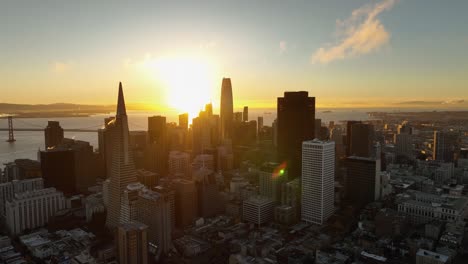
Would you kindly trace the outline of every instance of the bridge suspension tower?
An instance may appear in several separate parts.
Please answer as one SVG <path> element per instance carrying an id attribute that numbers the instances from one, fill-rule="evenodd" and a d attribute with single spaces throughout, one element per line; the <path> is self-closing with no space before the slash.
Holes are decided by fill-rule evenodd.
<path id="1" fill-rule="evenodd" d="M 9 135 L 7 142 L 10 142 L 11 143 L 16 141 L 14 137 L 13 122 L 13 118 L 12 116 L 8 116 L 8 137 Z"/>

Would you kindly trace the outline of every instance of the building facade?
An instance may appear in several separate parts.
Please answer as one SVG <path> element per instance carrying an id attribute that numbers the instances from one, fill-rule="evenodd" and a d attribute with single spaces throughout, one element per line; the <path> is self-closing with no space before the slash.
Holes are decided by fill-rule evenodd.
<path id="1" fill-rule="evenodd" d="M 222 83 L 221 89 L 220 120 L 220 128 L 221 134 L 220 132 L 221 139 L 230 139 L 232 136 L 233 114 L 233 96 L 231 80 L 230 78 L 223 78 Z"/>
<path id="2" fill-rule="evenodd" d="M 12 234 L 20 234 L 26 229 L 33 229 L 44 225 L 48 223 L 49 217 L 53 216 L 56 212 L 66 208 L 66 200 L 64 194 L 58 191 L 54 188 L 45 188 L 47 189 L 36 190 L 29 192 L 19 193 L 15 194 L 12 200 L 6 202 L 6 216 L 5 218 L 7 227 Z"/>
<path id="3" fill-rule="evenodd" d="M 125 223 L 118 225 L 117 232 L 117 239 L 118 263 L 123 264 L 148 264 L 148 243 L 147 234 L 148 226 L 138 222 L 132 222 L 130 223 Z"/>
<path id="4" fill-rule="evenodd" d="M 321 141 L 317 139 L 303 142 L 302 149 L 302 196 L 301 219 L 306 222 L 321 225 L 334 213 L 334 188 L 335 166 L 335 143 L 331 141 Z"/>
<path id="5" fill-rule="evenodd" d="M 129 184 L 137 182 L 137 175 L 133 161 L 133 154 L 130 150 L 129 141 L 129 134 L 128 123 L 122 85 L 120 82 L 119 87 L 119 91 L 116 117 L 112 124 L 108 126 L 112 140 L 112 146 L 110 175 L 107 194 L 108 196 L 108 203 L 106 225 L 109 227 L 116 227 L 121 221 L 122 212 L 121 210 L 121 206 L 123 194 Z"/>
<path id="6" fill-rule="evenodd" d="M 357 207 L 361 207 L 380 198 L 380 178 L 380 161 L 373 158 L 353 156 L 351 156 L 346 159 L 347 178 L 346 183 L 346 190 L 349 200 Z"/>
<path id="7" fill-rule="evenodd" d="M 289 176 L 291 179 L 300 177 L 301 171 L 301 164 L 302 142 L 308 140 L 314 139 L 315 113 L 315 97 L 309 97 L 307 91 L 302 91 L 298 92 L 285 92 L 283 97 L 279 97 L 277 100 L 277 133 L 278 155 L 281 161 L 287 162 L 289 169 Z"/>
<path id="8" fill-rule="evenodd" d="M 35 178 L 33 179 L 17 180 L 13 180 L 13 181 L 0 184 L 0 215 L 3 219 L 5 216 L 5 208 L 6 202 L 12 200 L 16 194 L 38 190 L 42 189 L 44 188 L 43 179 L 41 178 Z"/>
<path id="9" fill-rule="evenodd" d="M 267 197 L 261 196 L 253 196 L 243 202 L 243 220 L 257 225 L 261 225 L 271 221 L 274 219 L 274 214 L 275 202 Z"/>

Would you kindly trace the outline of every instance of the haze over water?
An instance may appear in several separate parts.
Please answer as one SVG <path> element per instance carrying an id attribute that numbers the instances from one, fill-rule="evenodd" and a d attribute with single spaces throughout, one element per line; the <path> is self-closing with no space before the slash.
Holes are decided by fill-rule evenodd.
<path id="1" fill-rule="evenodd" d="M 0 131 L 0 167 L 4 168 L 3 164 L 20 158 L 37 159 L 37 149 L 44 149 L 44 132 L 40 131 L 15 131 L 14 135 L 17 141 L 13 143 L 7 143 L 8 135 L 7 131 Z M 100 114 L 87 117 L 42 118 L 28 118 L 14 119 L 14 128 L 46 128 L 48 120 L 54 120 L 59 121 L 61 126 L 65 129 L 98 129 L 103 126 L 105 117 L 111 116 L 114 114 Z M 337 122 L 347 120 L 368 120 L 367 111 L 361 110 L 344 110 L 340 109 L 325 113 L 321 110 L 316 111 L 316 118 L 321 118 L 324 123 L 331 121 Z M 169 113 L 147 112 L 131 111 L 129 114 L 129 124 L 130 130 L 147 130 L 147 117 L 155 115 L 165 115 L 167 118 L 167 122 L 178 122 L 178 118 L 177 113 Z M 264 125 L 270 126 L 276 117 L 276 109 L 249 109 L 249 120 L 257 120 L 257 116 L 263 116 L 264 120 Z M 96 132 L 65 132 L 65 137 L 89 142 L 96 149 L 98 146 L 98 136 Z M 0 119 L 0 128 L 7 128 L 7 119 Z M 235 109 L 235 111 L 240 111 L 240 109 Z"/>

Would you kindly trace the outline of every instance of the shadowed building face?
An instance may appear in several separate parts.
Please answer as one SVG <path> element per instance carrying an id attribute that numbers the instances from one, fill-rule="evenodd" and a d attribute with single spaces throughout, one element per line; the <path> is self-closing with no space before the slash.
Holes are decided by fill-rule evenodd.
<path id="1" fill-rule="evenodd" d="M 221 139 L 230 139 L 232 136 L 233 111 L 233 102 L 232 87 L 230 78 L 223 78 L 222 82 L 221 99 L 220 111 L 221 127 Z"/>
<path id="2" fill-rule="evenodd" d="M 278 124 L 278 153 L 281 161 L 286 161 L 288 165 L 291 178 L 299 177 L 301 172 L 301 164 L 302 142 L 308 140 L 314 139 L 315 105 L 315 97 L 309 97 L 307 91 L 300 91 L 298 92 L 285 92 L 283 97 L 278 98 L 277 116 Z"/>

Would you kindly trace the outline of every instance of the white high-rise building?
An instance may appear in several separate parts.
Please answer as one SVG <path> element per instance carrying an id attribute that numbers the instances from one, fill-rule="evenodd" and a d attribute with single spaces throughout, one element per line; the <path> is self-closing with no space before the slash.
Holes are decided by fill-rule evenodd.
<path id="1" fill-rule="evenodd" d="M 6 201 L 10 201 L 14 196 L 15 194 L 30 191 L 36 190 L 43 189 L 43 178 L 31 178 L 33 179 L 15 180 L 11 181 L 0 184 L 0 217 L 5 217 L 5 207 Z"/>
<path id="2" fill-rule="evenodd" d="M 33 229 L 47 224 L 49 217 L 54 215 L 58 211 L 66 208 L 66 199 L 63 193 L 58 191 L 54 188 L 45 188 L 47 189 L 36 190 L 29 192 L 15 194 L 12 200 L 6 202 L 6 224 L 12 234 L 19 234 L 26 229 Z"/>
<path id="3" fill-rule="evenodd" d="M 301 219 L 309 223 L 322 224 L 334 213 L 334 185 L 335 163 L 335 143 L 331 141 L 322 141 L 316 139 L 303 142 L 302 147 L 302 206 Z"/>

